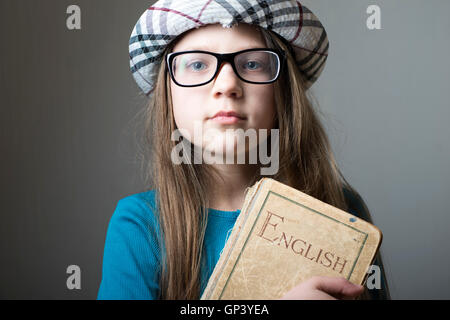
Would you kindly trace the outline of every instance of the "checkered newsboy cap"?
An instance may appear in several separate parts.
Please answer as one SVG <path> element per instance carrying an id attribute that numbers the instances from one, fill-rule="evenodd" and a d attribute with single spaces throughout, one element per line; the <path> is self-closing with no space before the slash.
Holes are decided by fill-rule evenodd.
<path id="1" fill-rule="evenodd" d="M 154 84 L 164 50 L 175 38 L 186 31 L 206 25 L 219 23 L 226 28 L 230 28 L 237 23 L 246 23 L 258 26 L 272 31 L 287 40 L 294 50 L 298 68 L 304 76 L 308 88 L 316 81 L 324 68 L 328 54 L 329 44 L 326 32 L 322 24 L 312 12 L 298 1 L 294 0 L 160 0 L 146 10 L 138 20 L 132 32 L 129 43 L 130 68 L 134 78 L 138 85 L 146 95 L 150 95 L 154 89 Z"/>

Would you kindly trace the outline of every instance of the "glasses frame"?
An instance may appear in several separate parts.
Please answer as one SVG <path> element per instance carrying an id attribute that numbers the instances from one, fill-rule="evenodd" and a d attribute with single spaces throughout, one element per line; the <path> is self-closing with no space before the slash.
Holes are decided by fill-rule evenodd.
<path id="1" fill-rule="evenodd" d="M 258 84 L 269 84 L 274 82 L 278 80 L 279 76 L 284 68 L 285 63 L 286 59 L 286 53 L 282 50 L 277 50 L 269 48 L 252 48 L 239 51 L 233 53 L 221 54 L 207 51 L 197 50 L 174 52 L 167 55 L 166 61 L 169 72 L 171 78 L 178 86 L 183 87 L 195 87 L 205 85 L 209 83 L 214 79 L 215 79 L 224 61 L 230 63 L 237 77 L 241 80 L 247 83 Z M 202 53 L 209 54 L 213 56 L 217 59 L 217 66 L 213 76 L 207 81 L 203 83 L 194 85 L 183 85 L 177 82 L 173 74 L 172 67 L 172 63 L 175 57 L 186 53 Z M 237 55 L 253 51 L 267 51 L 276 54 L 279 64 L 278 70 L 276 75 L 274 79 L 270 81 L 264 82 L 255 82 L 246 80 L 240 76 L 234 63 L 234 59 Z"/>

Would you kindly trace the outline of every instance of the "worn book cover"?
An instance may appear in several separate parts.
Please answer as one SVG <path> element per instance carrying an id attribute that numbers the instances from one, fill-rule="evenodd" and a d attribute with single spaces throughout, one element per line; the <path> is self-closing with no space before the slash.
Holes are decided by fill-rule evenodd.
<path id="1" fill-rule="evenodd" d="M 369 267 L 374 259 L 382 239 L 382 233 L 377 227 L 346 212 L 270 178 L 263 178 L 247 190 L 244 205 L 205 289 L 201 299 L 278 299 L 295 286 L 313 276 L 334 276 L 343 277 L 356 284 L 364 284 Z"/>

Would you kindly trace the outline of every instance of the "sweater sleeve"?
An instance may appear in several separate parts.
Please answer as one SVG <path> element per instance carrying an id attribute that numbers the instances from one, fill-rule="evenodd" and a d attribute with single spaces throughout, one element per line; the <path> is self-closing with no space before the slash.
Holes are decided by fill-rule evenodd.
<path id="1" fill-rule="evenodd" d="M 125 197 L 119 201 L 108 225 L 104 250 L 102 272 L 102 278 L 97 296 L 99 300 L 141 300 L 158 299 L 159 295 L 159 272 L 160 252 L 158 244 L 158 228 L 157 221 L 144 196 L 148 192 Z"/>

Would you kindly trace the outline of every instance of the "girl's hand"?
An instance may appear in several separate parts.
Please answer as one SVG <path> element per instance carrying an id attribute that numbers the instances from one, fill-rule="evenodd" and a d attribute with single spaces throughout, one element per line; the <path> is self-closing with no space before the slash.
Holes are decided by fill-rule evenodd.
<path id="1" fill-rule="evenodd" d="M 315 276 L 303 282 L 296 286 L 284 295 L 280 300 L 329 300 L 346 299 L 344 300 L 354 299 L 364 291 L 364 287 L 360 285 L 356 285 L 343 278 L 333 277 Z"/>

